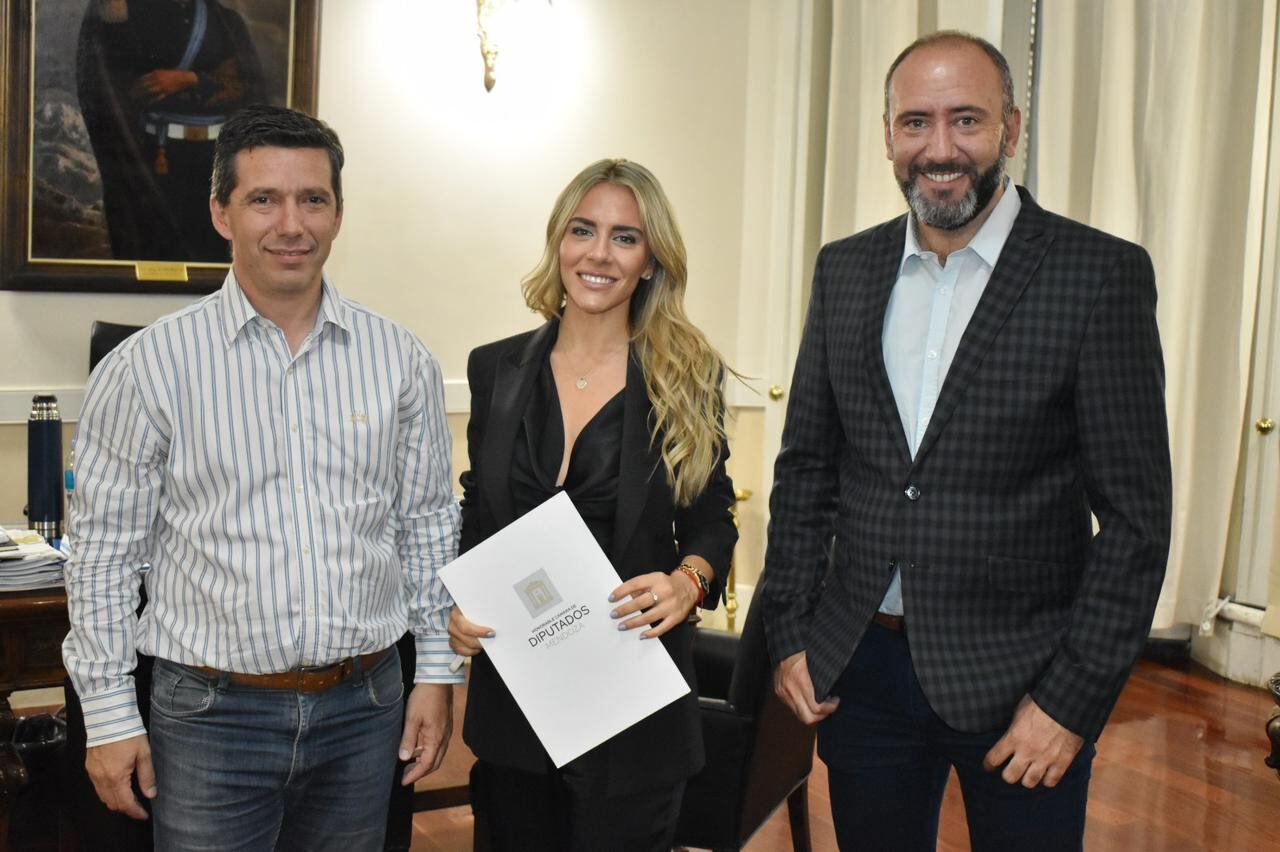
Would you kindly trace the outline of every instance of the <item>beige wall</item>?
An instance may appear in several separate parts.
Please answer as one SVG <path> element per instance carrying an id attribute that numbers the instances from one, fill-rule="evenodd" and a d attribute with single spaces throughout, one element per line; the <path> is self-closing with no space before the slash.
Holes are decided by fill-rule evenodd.
<path id="1" fill-rule="evenodd" d="M 510 39 L 503 51 L 496 89 L 483 90 L 473 4 L 370 0 L 323 5 L 319 113 L 339 131 L 347 150 L 345 219 L 328 268 L 344 293 L 410 326 L 440 358 L 447 380 L 462 380 L 469 348 L 535 324 L 519 297 L 518 281 L 540 255 L 546 218 L 556 194 L 578 169 L 601 156 L 625 156 L 646 164 L 660 177 L 672 199 L 689 246 L 691 275 L 688 303 L 692 317 L 730 358 L 734 356 L 743 207 L 748 17 L 740 0 L 647 0 L 642 6 L 622 0 L 556 0 L 555 4 L 521 3 L 535 11 L 526 37 Z M 0 293 L 0 393 L 84 386 L 90 325 L 94 318 L 144 324 L 189 302 L 184 296 Z"/>
<path id="2" fill-rule="evenodd" d="M 641 5 L 621 0 L 557 0 L 554 5 L 528 2 L 531 29 L 502 50 L 495 90 L 485 93 L 471 3 L 421 3 L 414 0 L 361 2 L 324 5 L 319 113 L 341 133 L 348 155 L 345 219 L 329 267 L 343 292 L 407 324 L 439 356 L 447 379 L 463 379 L 467 352 L 476 345 L 530 328 L 537 322 L 520 300 L 519 280 L 541 256 L 545 223 L 557 193 L 579 169 L 600 157 L 631 157 L 654 171 L 669 193 L 688 243 L 690 261 L 689 312 L 716 345 L 732 356 L 736 331 L 736 294 L 740 258 L 747 24 L 740 0 L 649 0 Z"/>

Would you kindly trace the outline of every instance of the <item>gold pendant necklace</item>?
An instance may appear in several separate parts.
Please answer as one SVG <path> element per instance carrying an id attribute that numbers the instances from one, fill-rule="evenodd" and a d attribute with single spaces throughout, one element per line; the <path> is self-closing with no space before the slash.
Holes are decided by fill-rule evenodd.
<path id="1" fill-rule="evenodd" d="M 610 363 L 616 355 L 628 349 L 624 348 L 609 354 L 597 362 L 584 372 L 577 369 L 570 363 L 567 355 L 562 352 L 558 353 L 571 375 L 575 375 L 574 385 L 579 392 L 588 388 L 590 377 L 599 369 L 606 364 Z"/>

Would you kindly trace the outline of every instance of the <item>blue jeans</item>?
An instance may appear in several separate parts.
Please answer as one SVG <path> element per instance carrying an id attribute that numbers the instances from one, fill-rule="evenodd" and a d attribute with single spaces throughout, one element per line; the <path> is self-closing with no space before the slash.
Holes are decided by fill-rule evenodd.
<path id="1" fill-rule="evenodd" d="M 1028 789 L 1004 782 L 999 773 L 984 770 L 982 760 L 1005 730 L 966 734 L 948 727 L 929 706 L 911 663 L 908 634 L 897 633 L 873 623 L 831 693 L 841 698 L 838 710 L 818 725 L 818 753 L 828 767 L 831 807 L 839 847 L 843 850 L 935 850 L 940 810 L 950 768 L 955 767 L 964 800 L 973 850 L 1078 850 L 1082 849 L 1088 787 L 1095 747 L 1087 742 L 1057 786 Z"/>
<path id="2" fill-rule="evenodd" d="M 150 740 L 159 791 L 152 805 L 157 850 L 340 850 L 344 852 L 381 851 L 401 723 L 403 686 L 397 655 L 390 653 L 367 672 L 357 671 L 349 680 L 323 692 L 309 694 L 237 685 L 158 658 L 153 672 Z"/>

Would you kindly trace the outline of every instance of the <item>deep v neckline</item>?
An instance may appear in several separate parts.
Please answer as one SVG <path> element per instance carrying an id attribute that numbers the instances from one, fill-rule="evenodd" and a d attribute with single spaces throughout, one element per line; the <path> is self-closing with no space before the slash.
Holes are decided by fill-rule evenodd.
<path id="1" fill-rule="evenodd" d="M 608 408 L 625 393 L 626 384 L 601 404 L 591 416 L 586 420 L 578 431 L 572 444 L 568 440 L 568 432 L 559 387 L 555 381 L 553 372 L 551 381 L 556 409 L 559 415 L 561 446 L 561 458 L 555 482 L 556 489 L 564 488 L 573 465 L 574 456 L 582 442 L 582 438 Z"/>

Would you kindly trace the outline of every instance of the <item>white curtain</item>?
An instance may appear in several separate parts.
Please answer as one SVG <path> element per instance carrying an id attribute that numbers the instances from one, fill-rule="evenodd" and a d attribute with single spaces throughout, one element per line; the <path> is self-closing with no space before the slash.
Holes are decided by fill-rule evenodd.
<path id="1" fill-rule="evenodd" d="M 883 82 L 888 67 L 901 50 L 922 35 L 942 29 L 959 29 L 987 39 L 1003 49 L 1013 68 L 1016 93 L 1021 101 L 1026 77 L 1025 60 L 1029 31 L 1027 27 L 1032 0 L 834 0 L 832 7 L 832 42 L 828 109 L 826 117 L 826 168 L 820 236 L 824 243 L 859 231 L 905 212 L 905 205 L 886 156 L 883 132 Z M 1020 158 L 1010 165 L 1010 174 L 1021 174 Z"/>
<path id="2" fill-rule="evenodd" d="M 1232 513 L 1250 382 L 1251 352 L 1258 293 L 1257 257 L 1260 223 L 1249 216 L 1265 186 L 1265 159 L 1254 154 L 1269 132 L 1268 116 L 1258 108 L 1259 85 L 1269 85 L 1271 69 L 1260 70 L 1267 0 L 1043 0 L 1039 25 L 1041 52 L 1037 124 L 1034 137 L 1039 202 L 1045 207 L 1141 244 L 1151 253 L 1157 273 L 1160 325 L 1168 379 L 1167 399 L 1174 472 L 1174 526 L 1169 568 L 1155 620 L 1155 628 L 1198 622 L 1205 604 L 1217 596 L 1232 538 Z"/>
<path id="3" fill-rule="evenodd" d="M 901 214 L 905 206 L 886 157 L 881 116 L 883 112 L 883 75 L 900 50 L 922 34 L 919 4 L 914 2 L 878 2 L 874 0 L 846 0 L 834 4 L 829 102 L 827 120 L 827 145 L 821 237 L 822 244 L 846 236 Z"/>

